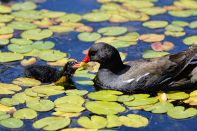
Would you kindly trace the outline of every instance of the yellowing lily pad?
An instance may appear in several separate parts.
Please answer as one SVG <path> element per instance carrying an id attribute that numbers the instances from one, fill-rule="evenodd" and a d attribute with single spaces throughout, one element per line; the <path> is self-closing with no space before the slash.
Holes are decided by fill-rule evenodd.
<path id="1" fill-rule="evenodd" d="M 154 20 L 152 21 L 148 21 L 143 23 L 143 26 L 154 29 L 159 28 L 163 28 L 167 26 L 168 24 L 168 22 L 166 21 Z"/>
<path id="2" fill-rule="evenodd" d="M 96 32 L 103 34 L 105 36 L 115 36 L 123 34 L 127 32 L 127 28 L 125 27 L 111 26 L 112 27 L 107 27 L 101 28 Z"/>
<path id="3" fill-rule="evenodd" d="M 126 116 L 120 116 L 119 119 L 122 123 L 124 125 L 130 127 L 138 128 L 147 126 L 149 122 L 147 118 L 136 114 L 128 114 L 126 118 Z"/>
<path id="4" fill-rule="evenodd" d="M 124 107 L 119 104 L 115 102 L 99 101 L 95 101 L 91 102 L 87 102 L 85 105 L 86 108 L 90 111 L 96 114 L 111 115 L 119 113 L 125 111 L 125 107 Z"/>
<path id="5" fill-rule="evenodd" d="M 17 91 L 20 91 L 22 88 L 21 87 L 17 85 L 9 84 L 0 83 L 0 94 L 13 94 Z"/>
<path id="6" fill-rule="evenodd" d="M 10 15 L 0 15 L 0 22 L 10 22 L 14 17 Z"/>
<path id="7" fill-rule="evenodd" d="M 65 57 L 66 57 L 66 53 L 61 52 L 57 50 L 45 50 L 41 52 L 39 56 L 40 59 L 47 61 L 56 61 L 61 59 Z"/>
<path id="8" fill-rule="evenodd" d="M 120 121 L 118 116 L 114 115 L 107 115 L 107 128 L 109 128 L 118 127 L 122 125 L 122 122 Z"/>
<path id="9" fill-rule="evenodd" d="M 85 101 L 86 100 L 82 99 L 84 98 L 78 95 L 70 95 L 62 97 L 61 97 L 55 100 L 54 102 L 57 107 L 62 105 L 63 104 L 73 104 L 81 106 Z"/>
<path id="10" fill-rule="evenodd" d="M 0 105 L 0 113 L 2 114 L 2 112 L 6 112 L 5 113 L 3 113 L 4 115 L 7 111 L 9 113 L 12 113 L 16 111 L 15 107 L 6 106 L 1 104 Z"/>
<path id="11" fill-rule="evenodd" d="M 80 33 L 78 36 L 78 39 L 85 42 L 92 42 L 97 40 L 102 36 L 100 34 L 95 32 L 91 33 L 87 32 L 82 32 L 84 33 Z"/>
<path id="12" fill-rule="evenodd" d="M 167 98 L 173 100 L 180 100 L 185 99 L 189 97 L 189 94 L 188 94 L 184 92 L 171 92 L 167 93 Z"/>
<path id="13" fill-rule="evenodd" d="M 33 119 L 37 117 L 37 112 L 31 109 L 27 108 L 22 108 L 24 109 L 17 110 L 13 115 L 13 117 L 20 119 Z"/>
<path id="14" fill-rule="evenodd" d="M 12 15 L 17 18 L 20 19 L 24 20 L 24 19 L 29 21 L 38 20 L 36 19 L 41 19 L 44 17 L 42 16 L 40 11 L 32 10 L 23 10 L 25 11 L 21 11 L 13 12 Z"/>
<path id="15" fill-rule="evenodd" d="M 141 35 L 139 38 L 139 39 L 144 41 L 145 42 L 156 42 L 164 40 L 165 36 L 161 34 L 143 34 L 145 35 Z"/>
<path id="16" fill-rule="evenodd" d="M 107 90 L 100 90 L 102 91 L 93 92 L 88 94 L 88 97 L 91 99 L 95 100 L 110 101 L 117 101 L 118 97 L 118 95 L 122 95 L 123 93 L 119 91 Z"/>
<path id="17" fill-rule="evenodd" d="M 11 51 L 17 53 L 25 53 L 29 52 L 33 49 L 31 45 L 23 45 L 23 46 L 15 44 L 9 44 L 7 47 L 9 51 Z"/>
<path id="18" fill-rule="evenodd" d="M 186 45 L 196 45 L 197 43 L 197 36 L 188 36 L 190 37 L 186 37 L 183 41 Z"/>
<path id="19" fill-rule="evenodd" d="M 177 106 L 173 108 L 168 111 L 167 114 L 169 116 L 172 118 L 177 119 L 184 119 L 195 116 L 197 115 L 197 110 L 195 108 L 191 108 L 185 109 L 185 107 L 181 106 Z"/>
<path id="20" fill-rule="evenodd" d="M 42 50 L 47 50 L 52 49 L 55 45 L 53 42 L 49 41 L 44 41 L 46 42 L 41 41 L 37 41 L 33 43 L 32 46 L 37 49 Z"/>
<path id="21" fill-rule="evenodd" d="M 36 111 L 38 111 L 43 112 L 52 110 L 54 107 L 54 103 L 52 101 L 48 100 L 31 100 L 33 101 L 29 101 L 26 103 L 27 107 L 28 107 Z"/>
<path id="22" fill-rule="evenodd" d="M 146 111 L 152 111 L 152 113 L 164 113 L 168 112 L 168 110 L 172 109 L 174 107 L 173 104 L 172 104 L 168 102 L 160 102 L 158 103 L 157 103 L 149 107 L 144 109 Z"/>
<path id="23" fill-rule="evenodd" d="M 107 21 L 110 17 L 110 15 L 106 13 L 102 12 L 97 12 L 93 13 L 90 13 L 83 15 L 83 19 L 84 19 L 91 22 L 98 22 Z"/>
<path id="24" fill-rule="evenodd" d="M 13 28 L 5 26 L 6 27 L 0 27 L 0 35 L 8 34 L 12 34 L 14 32 Z"/>
<path id="25" fill-rule="evenodd" d="M 12 11 L 10 7 L 9 6 L 1 5 L 0 6 L 0 13 L 10 13 Z"/>
<path id="26" fill-rule="evenodd" d="M 42 29 L 32 29 L 34 30 L 29 30 L 25 31 L 21 34 L 22 38 L 33 40 L 41 40 L 49 37 L 52 36 L 53 32 L 52 34 L 52 31 L 46 29 L 40 30 Z"/>
<path id="27" fill-rule="evenodd" d="M 74 30 L 74 28 L 72 27 L 63 26 L 59 25 L 61 26 L 57 25 L 55 26 L 50 26 L 49 29 L 50 30 L 53 32 L 58 33 L 66 32 L 70 32 Z"/>
<path id="28" fill-rule="evenodd" d="M 103 117 L 94 115 L 93 117 L 92 115 L 90 120 L 88 117 L 84 116 L 79 118 L 77 122 L 79 122 L 77 123 L 83 127 L 90 129 L 97 129 L 104 128 L 107 124 L 107 120 Z"/>
<path id="29" fill-rule="evenodd" d="M 164 56 L 170 54 L 167 52 L 158 52 L 151 50 L 146 50 L 145 52 L 144 50 L 143 57 L 144 58 L 155 58 Z"/>
<path id="30" fill-rule="evenodd" d="M 37 121 L 33 123 L 33 127 L 37 129 L 39 129 L 43 128 L 45 130 L 58 130 L 63 128 L 69 125 L 70 123 L 70 119 L 66 117 L 45 117 L 47 118 L 43 118 L 39 120 L 37 120 Z"/>
<path id="31" fill-rule="evenodd" d="M 55 18 L 63 16 L 67 13 L 64 12 L 54 11 L 45 10 L 42 10 L 42 16 L 45 18 Z"/>
<path id="32" fill-rule="evenodd" d="M 12 129 L 19 128 L 21 128 L 23 125 L 23 121 L 19 120 L 21 119 L 13 118 L 7 118 L 9 119 L 5 119 L 0 121 L 0 125 L 2 125 L 4 127 Z"/>
<path id="33" fill-rule="evenodd" d="M 172 25 L 175 25 L 180 27 L 184 27 L 189 25 L 189 23 L 184 21 L 172 21 Z"/>
<path id="34" fill-rule="evenodd" d="M 21 77 L 22 78 L 17 78 L 11 82 L 17 85 L 24 86 L 37 86 L 41 84 L 41 82 L 37 80 L 31 78 L 27 78 L 23 77 L 25 78 Z"/>
<path id="35" fill-rule="evenodd" d="M 14 106 L 19 104 L 21 103 L 16 100 L 17 99 L 9 98 L 2 98 L 0 102 L 2 104 L 6 106 Z"/>

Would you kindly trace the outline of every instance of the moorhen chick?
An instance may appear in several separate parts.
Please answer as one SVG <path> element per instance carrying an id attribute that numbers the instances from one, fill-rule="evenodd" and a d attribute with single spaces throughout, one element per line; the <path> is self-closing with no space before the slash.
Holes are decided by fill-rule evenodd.
<path id="1" fill-rule="evenodd" d="M 69 77 L 75 72 L 76 68 L 72 67 L 78 62 L 74 61 L 68 61 L 65 65 L 63 69 L 61 70 L 56 69 L 58 68 L 49 67 L 51 66 L 41 65 L 32 65 L 25 67 L 24 75 L 27 77 L 33 78 L 41 81 L 42 82 L 55 82 L 59 80 L 62 76 L 66 76 Z"/>
<path id="2" fill-rule="evenodd" d="M 191 61 L 197 52 L 197 46 L 193 46 L 186 50 L 182 52 L 176 54 L 163 56 L 163 57 L 151 59 L 142 59 L 134 61 L 128 61 L 125 65 L 122 61 L 117 49 L 110 45 L 105 43 L 96 43 L 91 46 L 86 56 L 83 60 L 83 62 L 87 63 L 90 61 L 94 61 L 100 63 L 100 67 L 98 71 L 94 81 L 96 86 L 102 89 L 108 89 L 117 90 L 125 92 L 132 92 L 152 90 L 159 90 L 163 88 L 167 88 L 166 86 L 176 82 L 173 81 L 184 71 Z M 196 64 L 190 72 L 197 67 L 197 64 Z M 192 75 L 197 74 L 197 70 L 195 74 L 194 72 Z M 181 79 L 176 80 L 182 80 Z M 193 76 L 188 76 L 191 77 Z M 197 81 L 192 81 L 195 82 Z"/>

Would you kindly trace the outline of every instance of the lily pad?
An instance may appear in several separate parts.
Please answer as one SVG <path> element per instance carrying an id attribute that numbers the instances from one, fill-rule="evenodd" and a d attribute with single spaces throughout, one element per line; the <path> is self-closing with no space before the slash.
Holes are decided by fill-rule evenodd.
<path id="1" fill-rule="evenodd" d="M 21 128 L 23 125 L 23 121 L 19 120 L 21 119 L 13 118 L 7 118 L 9 119 L 5 119 L 0 121 L 0 125 L 2 125 L 4 127 L 13 129 L 17 128 Z"/>
<path id="2" fill-rule="evenodd" d="M 179 32 L 175 31 L 165 31 L 165 35 L 169 36 L 178 37 L 184 36 L 186 33 L 183 31 L 177 31 Z"/>
<path id="3" fill-rule="evenodd" d="M 107 128 L 109 128 L 118 127 L 122 125 L 122 122 L 120 121 L 118 116 L 114 115 L 108 115 L 107 118 Z"/>
<path id="4" fill-rule="evenodd" d="M 168 25 L 165 29 L 168 31 L 180 32 L 184 30 L 183 27 L 182 27 L 175 25 Z"/>
<path id="5" fill-rule="evenodd" d="M 94 100 L 110 101 L 117 101 L 118 97 L 118 95 L 122 95 L 123 93 L 119 91 L 107 90 L 103 90 L 101 91 L 93 92 L 88 94 L 88 97 Z"/>
<path id="6" fill-rule="evenodd" d="M 166 9 L 159 7 L 153 7 L 149 8 L 141 8 L 140 11 L 145 13 L 149 15 L 155 15 L 162 14 L 166 12 Z"/>
<path id="7" fill-rule="evenodd" d="M 143 54 L 143 58 L 155 58 L 164 56 L 170 54 L 167 52 L 158 52 L 151 50 L 145 50 Z"/>
<path id="8" fill-rule="evenodd" d="M 32 119 L 36 118 L 38 114 L 37 113 L 37 112 L 31 109 L 27 108 L 22 108 L 24 109 L 17 110 L 13 115 L 13 117 L 20 119 Z"/>
<path id="9" fill-rule="evenodd" d="M 10 15 L 0 15 L 0 22 L 8 22 L 12 21 L 12 20 L 14 17 Z"/>
<path id="10" fill-rule="evenodd" d="M 42 50 L 47 50 L 52 49 L 55 45 L 53 42 L 49 41 L 44 41 L 46 42 L 41 41 L 37 41 L 33 43 L 32 46 L 37 49 Z"/>
<path id="11" fill-rule="evenodd" d="M 23 92 L 19 92 L 21 93 L 18 93 L 12 96 L 12 99 L 14 99 L 18 101 L 19 103 L 23 103 L 34 100 L 38 100 L 40 98 L 38 97 L 32 97 L 27 95 Z"/>
<path id="12" fill-rule="evenodd" d="M 183 41 L 186 45 L 197 45 L 197 36 L 188 36 L 190 37 L 186 37 Z"/>
<path id="13" fill-rule="evenodd" d="M 70 95 L 62 97 L 61 97 L 55 100 L 54 102 L 57 107 L 62 105 L 63 104 L 73 104 L 81 106 L 85 101 L 86 100 L 82 99 L 84 98 L 78 95 Z"/>
<path id="14" fill-rule="evenodd" d="M 156 42 L 164 40 L 165 36 L 161 34 L 145 34 L 143 35 L 142 35 L 138 38 L 141 40 L 145 42 Z"/>
<path id="15" fill-rule="evenodd" d="M 20 91 L 22 88 L 21 87 L 17 85 L 9 84 L 0 83 L 0 94 L 13 94 L 17 91 Z"/>
<path id="16" fill-rule="evenodd" d="M 102 36 L 100 34 L 95 32 L 91 33 L 87 32 L 82 32 L 84 33 L 80 33 L 78 36 L 78 39 L 85 42 L 92 42 L 97 40 Z"/>
<path id="17" fill-rule="evenodd" d="M 153 113 L 164 113 L 168 112 L 168 110 L 172 109 L 174 107 L 173 104 L 172 104 L 168 102 L 161 102 L 154 104 L 154 105 L 144 109 L 146 111 L 151 111 Z"/>
<path id="18" fill-rule="evenodd" d="M 68 95 L 78 95 L 82 96 L 87 94 L 89 92 L 86 90 L 79 90 L 76 89 L 72 90 L 67 90 L 64 92 Z"/>
<path id="19" fill-rule="evenodd" d="M 107 27 L 101 28 L 96 32 L 103 34 L 105 36 L 115 36 L 123 34 L 127 32 L 127 28 L 126 27 L 122 27 L 118 26 L 120 27 L 116 26 L 110 26 L 112 27 Z"/>
<path id="20" fill-rule="evenodd" d="M 184 92 L 171 92 L 167 93 L 167 98 L 173 100 L 180 100 L 185 99 L 189 97 L 189 94 L 188 94 Z"/>
<path id="21" fill-rule="evenodd" d="M 189 25 L 189 23 L 184 21 L 172 21 L 172 25 L 175 25 L 180 27 L 184 27 Z"/>
<path id="22" fill-rule="evenodd" d="M 55 111 L 61 112 L 72 113 L 79 113 L 84 110 L 85 110 L 85 108 L 78 104 L 66 103 L 64 105 L 64 103 L 60 105 L 58 105 L 55 109 Z"/>
<path id="23" fill-rule="evenodd" d="M 53 33 L 51 33 L 53 32 L 47 29 L 42 29 L 44 30 L 38 29 L 32 29 L 34 30 L 29 30 L 25 31 L 21 34 L 22 38 L 33 40 L 41 40 L 49 37 L 52 36 Z"/>
<path id="24" fill-rule="evenodd" d="M 102 12 L 97 12 L 93 13 L 90 13 L 83 15 L 83 19 L 84 19 L 91 22 L 98 22 L 107 21 L 110 17 L 110 15 L 106 13 Z"/>
<path id="25" fill-rule="evenodd" d="M 58 22 L 79 22 L 81 20 L 81 16 L 77 14 L 67 14 L 63 16 L 62 16 L 57 19 Z"/>
<path id="26" fill-rule="evenodd" d="M 159 28 L 163 28 L 167 26 L 168 24 L 168 22 L 166 21 L 154 20 L 152 21 L 148 21 L 143 23 L 143 26 L 154 29 Z"/>
<path id="27" fill-rule="evenodd" d="M 3 45 L 7 45 L 9 42 L 10 41 L 6 39 L 2 40 L 0 38 L 0 46 Z"/>
<path id="28" fill-rule="evenodd" d="M 12 81 L 12 83 L 17 85 L 24 86 L 37 86 L 41 84 L 41 82 L 37 80 L 30 78 L 20 77 L 22 78 L 17 78 Z"/>
<path id="29" fill-rule="evenodd" d="M 59 25 L 61 26 L 57 25 L 55 26 L 50 26 L 49 29 L 50 30 L 53 32 L 57 33 L 68 32 L 74 31 L 74 28 L 72 27 L 63 26 Z"/>
<path id="30" fill-rule="evenodd" d="M 56 61 L 61 59 L 67 56 L 67 54 L 59 51 L 57 50 L 45 50 L 41 52 L 39 56 L 40 59 L 47 61 Z"/>
<path id="31" fill-rule="evenodd" d="M 107 120 L 103 117 L 94 115 L 93 117 L 92 115 L 90 120 L 88 117 L 84 116 L 79 118 L 77 122 L 79 122 L 77 123 L 83 127 L 90 129 L 97 129 L 104 128 L 107 124 Z"/>
<path id="32" fill-rule="evenodd" d="M 9 51 L 11 51 L 17 53 L 25 53 L 29 52 L 33 49 L 31 45 L 23 45 L 23 46 L 15 44 L 9 44 L 7 47 Z"/>
<path id="33" fill-rule="evenodd" d="M 158 100 L 159 99 L 153 97 L 151 98 L 136 98 L 132 101 L 126 102 L 124 102 L 125 105 L 130 106 L 139 106 L 153 104 L 157 102 Z"/>
<path id="34" fill-rule="evenodd" d="M 10 13 L 12 11 L 10 7 L 9 6 L 1 5 L 0 6 L 0 13 Z"/>
<path id="35" fill-rule="evenodd" d="M 147 118 L 136 114 L 128 114 L 126 118 L 126 116 L 120 116 L 119 119 L 122 123 L 124 125 L 130 127 L 138 128 L 147 126 L 149 122 Z"/>
<path id="36" fill-rule="evenodd" d="M 28 30 L 35 29 L 37 26 L 31 23 L 19 21 L 14 21 L 10 23 L 9 22 L 8 26 L 14 29 L 19 30 Z"/>
<path id="37" fill-rule="evenodd" d="M 42 16 L 45 18 L 55 18 L 63 16 L 67 13 L 64 12 L 54 11 L 45 10 L 42 10 Z"/>
<path id="38" fill-rule="evenodd" d="M 124 107 L 119 104 L 115 102 L 99 101 L 95 101 L 91 102 L 87 102 L 85 105 L 86 108 L 90 111 L 96 114 L 111 115 L 119 113 L 125 111 L 125 107 Z"/>
<path id="39" fill-rule="evenodd" d="M 190 23 L 189 26 L 189 27 L 193 29 L 196 28 L 197 28 L 197 21 L 194 21 Z"/>
<path id="40" fill-rule="evenodd" d="M 21 103 L 16 100 L 17 99 L 9 98 L 2 98 L 0 102 L 2 104 L 8 106 L 14 106 L 19 104 Z"/>
<path id="41" fill-rule="evenodd" d="M 169 116 L 172 118 L 177 119 L 184 119 L 195 116 L 197 115 L 197 110 L 195 108 L 191 108 L 185 109 L 186 108 L 181 106 L 177 106 L 173 108 L 168 111 L 167 114 Z"/>
<path id="42" fill-rule="evenodd" d="M 52 110 L 54 107 L 54 103 L 52 101 L 48 100 L 31 100 L 33 101 L 29 101 L 26 103 L 27 107 L 28 107 L 36 111 L 38 111 L 43 112 Z"/>
<path id="43" fill-rule="evenodd" d="M 21 11 L 13 12 L 12 14 L 14 17 L 19 18 L 23 20 L 25 19 L 26 20 L 33 21 L 34 20 L 41 19 L 44 17 L 40 14 L 43 14 L 39 11 L 33 10 L 23 10 L 25 11 Z"/>
<path id="44" fill-rule="evenodd" d="M 47 118 L 43 118 L 33 123 L 33 127 L 39 129 L 43 128 L 45 130 L 58 130 L 63 128 L 69 125 L 70 123 L 70 119 L 67 117 L 45 117 Z"/>
<path id="45" fill-rule="evenodd" d="M 19 3 L 15 3 L 17 4 L 12 5 L 12 10 L 32 10 L 36 8 L 37 7 L 36 4 L 30 1 L 26 1 L 28 2 Z"/>
<path id="46" fill-rule="evenodd" d="M 168 12 L 170 15 L 178 17 L 186 17 L 195 16 L 196 14 L 196 10 L 191 10 L 193 9 L 189 10 L 173 10 Z"/>
<path id="47" fill-rule="evenodd" d="M 0 27 L 0 35 L 8 34 L 12 34 L 14 32 L 13 28 L 5 26 L 6 27 Z"/>
<path id="48" fill-rule="evenodd" d="M 5 112 L 1 112 L 0 115 L 0 121 L 6 119 L 10 118 L 10 114 L 8 114 Z"/>
<path id="49" fill-rule="evenodd" d="M 14 113 L 16 110 L 16 108 L 14 107 L 7 106 L 0 104 L 0 114 L 2 115 L 3 114 L 10 113 Z M 10 118 L 8 116 L 4 116 L 4 118 Z M 2 113 L 3 112 L 5 113 Z"/>
<path id="50" fill-rule="evenodd" d="M 10 41 L 11 43 L 19 45 L 29 45 L 33 43 L 33 41 L 25 39 L 16 38 L 12 38 Z"/>
<path id="51" fill-rule="evenodd" d="M 127 102 L 133 100 L 135 97 L 131 95 L 121 95 L 123 96 L 118 96 L 117 101 L 122 102 Z"/>

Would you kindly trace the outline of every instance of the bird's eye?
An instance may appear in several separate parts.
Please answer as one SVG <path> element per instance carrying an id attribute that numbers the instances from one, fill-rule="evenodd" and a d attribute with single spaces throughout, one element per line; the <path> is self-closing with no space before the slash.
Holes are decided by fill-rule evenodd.
<path id="1" fill-rule="evenodd" d="M 89 55 L 91 56 L 94 56 L 96 53 L 94 50 L 92 53 L 91 51 Z"/>

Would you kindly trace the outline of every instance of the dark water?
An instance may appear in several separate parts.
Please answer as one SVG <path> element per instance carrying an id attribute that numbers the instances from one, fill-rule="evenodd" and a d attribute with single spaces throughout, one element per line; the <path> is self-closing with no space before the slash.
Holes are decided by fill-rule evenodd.
<path id="1" fill-rule="evenodd" d="M 165 114 L 163 115 L 159 114 L 159 115 L 148 112 L 142 111 L 128 111 L 121 114 L 125 115 L 131 113 L 137 113 L 145 116 L 149 118 L 149 122 L 150 122 L 148 126 L 144 128 L 137 128 L 139 129 L 125 127 L 123 126 L 118 128 L 114 128 L 115 130 L 126 131 L 134 130 L 141 131 L 169 131 L 167 130 L 176 131 L 197 131 L 197 117 L 192 118 L 183 120 L 175 120 L 170 118 Z M 46 9 L 56 11 L 61 11 L 69 13 L 74 13 L 83 14 L 89 12 L 93 9 L 97 9 L 101 6 L 94 0 L 47 0 L 45 3 L 39 4 L 38 9 Z M 83 50 L 88 48 L 92 43 L 86 43 L 82 42 L 77 39 L 77 35 L 76 31 L 71 33 L 66 33 L 62 36 L 54 36 L 48 39 L 56 43 L 55 49 L 57 49 L 70 54 L 70 57 L 75 58 L 80 61 L 84 56 L 82 53 Z M 136 31 L 141 34 L 148 33 L 159 33 L 163 34 L 165 29 L 149 29 L 142 26 L 142 22 L 113 23 L 107 22 L 96 23 L 92 23 L 85 21 L 81 21 L 86 25 L 92 26 L 96 32 L 97 28 L 114 25 L 120 25 L 129 27 L 129 31 Z M 18 62 L 14 63 L 10 63 L 5 65 L 0 65 L 1 72 L 0 79 L 1 82 L 10 83 L 13 79 L 17 77 L 22 76 L 23 72 L 22 66 L 20 67 Z M 137 46 L 132 46 L 127 48 L 119 49 L 121 51 L 129 53 L 126 60 L 133 60 L 138 59 L 142 57 L 142 52 L 146 49 L 150 49 L 150 44 L 145 43 L 141 41 L 139 41 Z M 185 28 L 186 33 L 184 37 L 174 38 L 169 36 L 166 36 L 165 40 L 173 42 L 175 44 L 175 48 L 170 53 L 175 53 L 184 49 L 188 47 L 182 43 L 183 38 L 189 36 L 197 34 L 197 31 L 194 29 Z M 188 22 L 192 21 L 197 20 L 197 17 L 183 18 L 173 17 L 167 14 L 159 15 L 151 17 L 151 20 L 165 20 L 169 21 L 178 20 L 183 20 Z M 52 112 L 43 112 L 45 113 L 40 113 L 36 120 L 24 120 L 24 127 L 17 130 L 23 130 L 27 131 L 36 130 L 32 128 L 32 123 L 37 120 L 44 117 L 50 116 Z M 161 0 L 155 4 L 158 6 L 168 5 L 172 4 L 172 0 Z M 77 89 L 84 89 L 90 91 L 94 91 L 94 87 L 90 86 L 81 86 L 76 84 Z M 72 119 L 72 124 L 68 127 L 80 127 L 76 123 L 77 118 Z M 1 128 L 0 126 L 0 131 L 7 131 L 11 129 Z M 55 99 L 60 96 L 56 96 L 54 97 L 50 97 L 51 101 Z M 81 115 L 88 115 L 90 112 L 85 112 Z M 20 107 L 16 107 L 21 109 L 21 104 Z M 0 50 L 6 50 L 5 48 Z"/>

